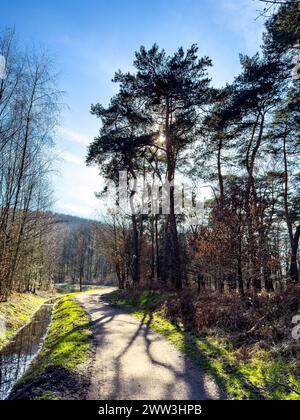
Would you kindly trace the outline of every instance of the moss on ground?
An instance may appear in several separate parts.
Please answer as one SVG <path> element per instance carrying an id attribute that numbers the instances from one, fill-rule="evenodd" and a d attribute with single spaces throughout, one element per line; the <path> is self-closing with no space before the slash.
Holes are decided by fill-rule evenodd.
<path id="1" fill-rule="evenodd" d="M 89 328 L 89 317 L 81 306 L 73 297 L 65 296 L 59 300 L 55 307 L 53 314 L 53 319 L 47 336 L 39 356 L 39 361 L 38 365 L 35 369 L 36 374 L 50 365 L 60 366 L 72 371 L 76 370 L 77 365 L 84 362 L 90 347 L 90 342 L 91 332 Z"/>
<path id="2" fill-rule="evenodd" d="M 37 358 L 26 373 L 17 384 L 11 395 L 12 399 L 75 399 L 81 397 L 88 385 L 87 368 L 84 363 L 88 362 L 91 352 L 91 344 L 92 332 L 90 329 L 90 321 L 89 317 L 83 308 L 73 295 L 66 295 L 58 300 L 53 311 L 53 318 L 47 335 L 41 350 Z"/>
<path id="3" fill-rule="evenodd" d="M 29 293 L 21 294 L 14 293 L 10 296 L 8 302 L 0 302 L 0 318 L 1 324 L 3 321 L 5 327 L 4 331 L 0 336 L 0 351 L 17 332 L 21 328 L 29 322 L 31 317 L 46 300 L 52 296 L 46 294 L 38 295 Z"/>
<path id="4" fill-rule="evenodd" d="M 54 392 L 49 391 L 45 391 L 45 392 L 38 396 L 32 399 L 37 400 L 61 400 L 60 396 L 58 395 Z"/>
<path id="5" fill-rule="evenodd" d="M 134 300 L 129 296 L 117 291 L 110 294 L 107 298 L 110 302 L 126 307 L 133 315 L 153 329 L 163 335 L 179 349 L 186 354 L 203 369 L 209 372 L 223 388 L 231 399 L 262 399 L 285 400 L 300 400 L 300 384 L 296 377 L 293 362 L 287 360 L 277 351 L 272 352 L 253 347 L 247 357 L 241 355 L 240 349 L 235 348 L 227 341 L 219 336 L 217 331 L 212 329 L 203 331 L 201 335 L 197 335 L 190 331 L 185 330 L 182 324 L 175 325 L 163 318 L 162 313 L 152 309 L 155 303 L 169 299 L 172 295 L 149 291 L 143 291 L 137 299 L 135 295 Z"/>

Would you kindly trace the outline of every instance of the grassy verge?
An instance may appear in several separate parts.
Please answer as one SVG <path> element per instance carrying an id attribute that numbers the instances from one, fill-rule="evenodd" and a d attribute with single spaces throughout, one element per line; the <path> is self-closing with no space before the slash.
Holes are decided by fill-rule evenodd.
<path id="1" fill-rule="evenodd" d="M 52 296 L 45 294 L 38 295 L 29 293 L 23 294 L 19 294 L 15 293 L 10 296 L 8 301 L 0 303 L 0 321 L 4 323 L 5 328 L 3 333 L 0 336 L 0 351 L 17 332 L 21 328 L 30 321 L 31 317 L 44 302 Z"/>
<path id="2" fill-rule="evenodd" d="M 163 302 L 167 299 L 172 299 L 172 295 L 155 292 L 145 291 L 132 298 L 130 294 L 118 291 L 110 294 L 108 298 L 110 302 L 126 307 L 130 312 L 144 323 L 148 324 L 152 329 L 162 334 L 179 349 L 184 352 L 203 369 L 209 372 L 223 388 L 231 399 L 263 399 L 300 400 L 300 384 L 297 376 L 297 368 L 292 361 L 285 357 L 283 352 L 275 348 L 270 351 L 263 350 L 258 346 L 249 346 L 248 351 L 232 345 L 228 339 L 221 337 L 218 331 L 211 328 L 202 330 L 200 334 L 184 328 L 183 324 L 179 322 L 175 325 L 165 318 L 162 310 Z"/>
<path id="3" fill-rule="evenodd" d="M 89 358 L 91 354 L 91 341 L 92 333 L 89 327 L 90 323 L 89 317 L 81 306 L 72 295 L 68 295 L 59 299 L 55 305 L 53 315 L 53 319 L 46 338 L 39 355 L 23 378 L 18 383 L 12 393 L 11 399 L 74 399 L 83 398 L 83 395 L 88 385 L 88 374 L 87 374 Z"/>

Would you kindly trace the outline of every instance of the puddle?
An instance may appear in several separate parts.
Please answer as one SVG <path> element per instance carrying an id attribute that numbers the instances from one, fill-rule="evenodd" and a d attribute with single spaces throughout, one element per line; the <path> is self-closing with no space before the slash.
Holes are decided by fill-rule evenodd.
<path id="1" fill-rule="evenodd" d="M 48 329 L 51 319 L 53 304 L 43 304 L 33 317 L 30 323 L 26 325 L 0 353 L 0 400 L 6 399 L 15 384 L 22 376 L 25 373 L 34 357 L 36 356 L 40 349 Z"/>

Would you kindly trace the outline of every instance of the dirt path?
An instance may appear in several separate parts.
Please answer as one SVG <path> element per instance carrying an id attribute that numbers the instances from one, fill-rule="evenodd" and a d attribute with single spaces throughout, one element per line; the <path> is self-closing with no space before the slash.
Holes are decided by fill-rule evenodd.
<path id="1" fill-rule="evenodd" d="M 183 354 L 174 347 L 162 336 L 152 331 L 149 327 L 121 309 L 108 305 L 101 301 L 101 296 L 105 291 L 95 293 L 78 295 L 78 299 L 84 306 L 90 315 L 95 326 L 96 350 L 95 360 L 91 380 L 91 387 L 89 392 L 88 399 L 94 399 L 122 400 L 126 399 L 139 400 L 143 399 L 148 400 L 159 399 L 166 400 L 187 399 L 185 400 L 223 399 L 224 396 L 214 381 Z"/>

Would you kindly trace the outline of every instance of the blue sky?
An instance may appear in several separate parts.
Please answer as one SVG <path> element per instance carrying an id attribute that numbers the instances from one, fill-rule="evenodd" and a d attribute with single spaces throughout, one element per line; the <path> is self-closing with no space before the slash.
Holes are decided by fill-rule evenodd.
<path id="1" fill-rule="evenodd" d="M 58 173 L 53 178 L 56 202 L 55 211 L 93 218 L 97 212 L 101 212 L 101 205 L 93 193 L 102 189 L 102 183 L 96 168 L 86 168 L 85 163 L 86 147 L 99 131 L 99 121 L 89 114 L 90 104 L 98 102 L 106 105 L 117 88 L 110 82 L 117 69 L 130 70 L 135 51 L 142 45 L 149 47 L 155 42 L 171 53 L 180 46 L 187 47 L 194 43 L 198 43 L 200 55 L 208 55 L 213 61 L 214 66 L 211 71 L 211 76 L 215 85 L 219 86 L 231 81 L 239 71 L 239 53 L 253 54 L 259 49 L 263 27 L 263 21 L 257 18 L 260 5 L 258 0 L 84 0 L 29 0 L 25 1 L 12 0 L 1 3 L 0 27 L 15 27 L 19 39 L 26 45 L 34 45 L 38 48 L 46 49 L 54 60 L 59 74 L 59 88 L 66 92 L 65 99 L 68 108 L 63 111 L 62 122 L 57 134 L 56 149 L 61 159 L 57 165 Z"/>

